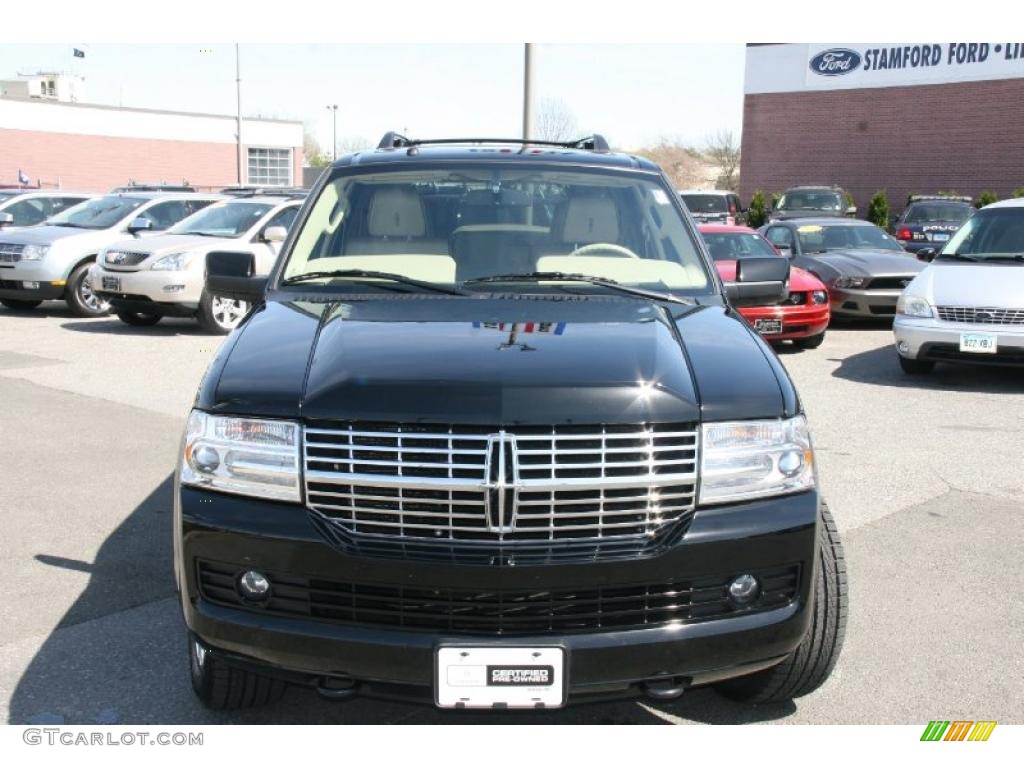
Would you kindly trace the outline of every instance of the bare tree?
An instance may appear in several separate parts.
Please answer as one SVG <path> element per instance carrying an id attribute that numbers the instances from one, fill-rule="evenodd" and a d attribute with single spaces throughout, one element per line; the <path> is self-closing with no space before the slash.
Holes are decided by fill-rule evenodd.
<path id="1" fill-rule="evenodd" d="M 337 139 L 337 152 L 338 156 L 348 153 L 367 150 L 376 146 L 376 142 L 372 142 L 362 136 L 344 136 Z"/>
<path id="2" fill-rule="evenodd" d="M 740 147 L 736 139 L 731 131 L 721 130 L 706 138 L 702 153 L 707 161 L 718 170 L 719 175 L 716 184 L 720 188 L 734 190 L 738 189 L 739 179 L 740 157 Z"/>
<path id="3" fill-rule="evenodd" d="M 568 105 L 559 99 L 546 98 L 541 100 L 535 113 L 532 138 L 544 141 L 567 141 L 579 138 L 579 128 L 575 117 Z"/>
<path id="4" fill-rule="evenodd" d="M 636 154 L 646 157 L 660 166 L 677 189 L 702 186 L 707 173 L 700 152 L 676 139 L 661 137 L 654 146 L 636 150 Z"/>
<path id="5" fill-rule="evenodd" d="M 308 128 L 304 131 L 303 146 L 303 152 L 306 164 L 312 167 L 321 167 L 330 163 L 330 158 L 324 152 L 319 142 Z"/>

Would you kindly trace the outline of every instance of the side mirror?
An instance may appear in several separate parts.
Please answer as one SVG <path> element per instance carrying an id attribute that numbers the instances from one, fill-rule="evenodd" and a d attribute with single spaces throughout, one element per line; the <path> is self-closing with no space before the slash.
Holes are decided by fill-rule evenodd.
<path id="1" fill-rule="evenodd" d="M 850 206 L 845 209 L 845 215 L 851 217 L 856 216 L 857 210 L 856 206 Z"/>
<path id="2" fill-rule="evenodd" d="M 153 229 L 153 222 L 146 217 L 140 216 L 131 221 L 127 228 L 127 232 L 133 235 L 139 232 Z"/>
<path id="3" fill-rule="evenodd" d="M 792 245 L 782 244 L 775 244 L 776 250 L 783 256 L 788 257 L 792 257 L 794 254 Z"/>
<path id="4" fill-rule="evenodd" d="M 13 223 L 13 215 L 9 213 L 0 213 L 0 228 Z"/>
<path id="5" fill-rule="evenodd" d="M 938 252 L 935 248 L 923 248 L 915 253 L 918 260 L 929 262 L 933 261 Z"/>
<path id="6" fill-rule="evenodd" d="M 264 242 L 271 243 L 279 243 L 284 241 L 287 236 L 287 230 L 282 226 L 271 226 L 264 229 L 262 233 L 262 238 Z"/>
<path id="7" fill-rule="evenodd" d="M 726 283 L 726 293 L 732 306 L 761 306 L 779 303 L 789 296 L 788 286 L 790 267 L 788 260 L 769 256 L 765 257 L 753 257 L 738 259 L 736 263 L 736 282 Z"/>
<path id="8" fill-rule="evenodd" d="M 268 276 L 255 276 L 255 258 L 252 253 L 225 251 L 215 251 L 207 254 L 206 265 L 206 283 L 208 291 L 212 294 L 250 303 L 257 303 L 263 300 L 268 280 Z"/>

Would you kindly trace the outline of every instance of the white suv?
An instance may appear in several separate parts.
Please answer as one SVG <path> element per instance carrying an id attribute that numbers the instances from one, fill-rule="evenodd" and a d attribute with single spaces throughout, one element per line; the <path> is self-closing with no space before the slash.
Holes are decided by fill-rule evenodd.
<path id="1" fill-rule="evenodd" d="M 194 317 L 207 332 L 226 335 L 248 311 L 247 303 L 209 294 L 205 288 L 206 254 L 217 250 L 244 251 L 254 254 L 256 273 L 268 274 L 275 260 L 279 246 L 301 206 L 301 196 L 275 196 L 268 194 L 229 199 L 214 204 L 179 223 L 164 234 L 144 241 L 125 240 L 112 244 L 101 253 L 90 273 L 91 287 L 102 300 L 109 301 L 119 319 L 133 326 L 153 326 L 163 317 Z"/>
<path id="2" fill-rule="evenodd" d="M 1024 366 L 1024 199 L 1013 199 L 989 205 L 970 218 L 938 253 L 921 250 L 918 257 L 934 257 L 933 262 L 910 283 L 899 298 L 893 329 L 901 367 L 909 374 L 929 373 L 937 361 Z"/>

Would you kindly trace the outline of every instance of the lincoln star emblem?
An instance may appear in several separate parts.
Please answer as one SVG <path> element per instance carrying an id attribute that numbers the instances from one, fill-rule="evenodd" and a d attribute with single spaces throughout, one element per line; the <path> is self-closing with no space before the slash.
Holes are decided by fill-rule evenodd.
<path id="1" fill-rule="evenodd" d="M 488 530 L 494 533 L 508 533 L 514 530 L 518 501 L 519 476 L 518 467 L 518 452 L 514 435 L 502 431 L 488 436 L 485 466 L 485 483 L 486 495 L 485 508 Z"/>
<path id="2" fill-rule="evenodd" d="M 106 261 L 113 264 L 119 264 L 123 263 L 126 259 L 126 254 L 122 252 L 108 252 L 106 257 Z"/>

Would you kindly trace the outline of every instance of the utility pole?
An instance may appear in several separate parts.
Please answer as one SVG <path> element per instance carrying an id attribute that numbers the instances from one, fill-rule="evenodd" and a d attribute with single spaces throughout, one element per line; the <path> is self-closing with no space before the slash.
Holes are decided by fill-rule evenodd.
<path id="1" fill-rule="evenodd" d="M 524 56 L 524 92 L 522 137 L 524 141 L 530 139 L 532 131 L 533 106 L 532 102 L 533 80 L 533 59 L 532 44 L 526 42 Z"/>
<path id="2" fill-rule="evenodd" d="M 241 85 L 240 68 L 240 59 L 239 44 L 236 43 L 236 121 L 237 170 L 237 184 L 241 186 L 243 178 L 242 166 L 243 162 L 242 141 Z"/>
<path id="3" fill-rule="evenodd" d="M 338 105 L 334 104 L 335 105 L 326 105 L 328 110 L 332 111 L 333 130 L 332 137 L 332 159 L 337 161 L 337 134 L 336 130 L 337 124 L 337 120 L 336 122 Z"/>

